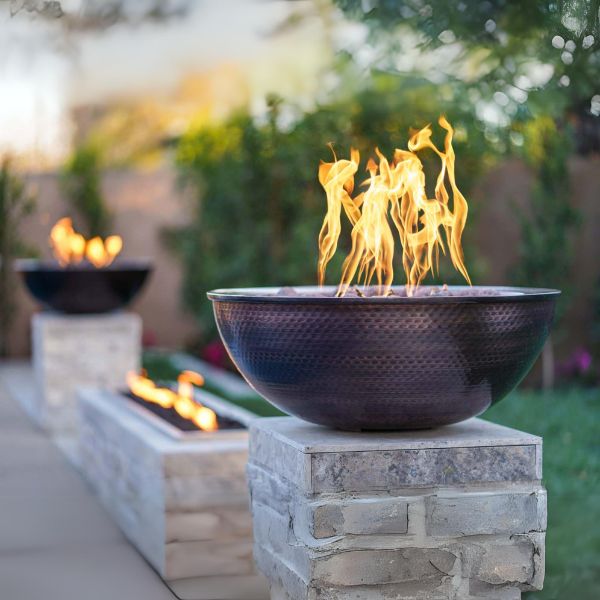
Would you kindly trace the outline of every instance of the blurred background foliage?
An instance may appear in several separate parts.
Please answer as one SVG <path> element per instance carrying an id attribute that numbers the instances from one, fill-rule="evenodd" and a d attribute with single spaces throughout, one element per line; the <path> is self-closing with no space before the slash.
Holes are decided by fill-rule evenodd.
<path id="1" fill-rule="evenodd" d="M 13 262 L 16 257 L 28 256 L 34 252 L 24 243 L 19 234 L 19 226 L 22 220 L 35 209 L 35 199 L 32 193 L 26 189 L 25 183 L 15 168 L 11 156 L 0 156 L 0 358 L 8 355 L 8 340 L 17 308 L 15 297 L 16 276 L 13 266 Z"/>
<path id="2" fill-rule="evenodd" d="M 101 184 L 101 175 L 103 166 L 101 146 L 88 141 L 78 145 L 64 167 L 61 178 L 61 186 L 64 194 L 75 213 L 79 218 L 77 222 L 83 224 L 83 232 L 86 237 L 105 236 L 110 233 L 111 216 L 102 193 Z"/>
<path id="3" fill-rule="evenodd" d="M 313 284 L 315 280 L 316 238 L 324 213 L 324 195 L 317 181 L 317 159 L 330 160 L 327 144 L 333 141 L 337 153 L 344 157 L 351 145 L 358 146 L 365 161 L 377 145 L 388 155 L 396 147 L 405 147 L 410 128 L 436 122 L 439 114 L 446 114 L 456 129 L 455 144 L 459 185 L 466 197 L 488 167 L 503 157 L 520 156 L 536 178 L 529 206 L 517 212 L 521 228 L 520 263 L 513 275 L 513 284 L 565 288 L 572 259 L 570 248 L 579 217 L 570 202 L 567 158 L 573 154 L 597 151 L 600 139 L 598 82 L 600 74 L 599 2 L 543 2 L 513 3 L 505 0 L 446 3 L 442 1 L 336 0 L 345 17 L 368 27 L 366 41 L 340 51 L 330 76 L 335 82 L 329 95 L 308 113 L 278 98 L 270 97 L 267 117 L 259 120 L 242 111 L 221 123 L 194 128 L 181 138 L 177 150 L 177 164 L 181 178 L 190 191 L 195 218 L 188 228 L 170 234 L 185 264 L 184 304 L 196 314 L 207 335 L 213 334 L 210 308 L 204 300 L 206 290 L 220 286 Z M 477 215 L 477 202 L 471 202 L 464 244 L 468 265 L 475 281 L 483 268 L 468 239 Z M 460 283 L 456 273 L 444 263 L 438 282 Z M 338 282 L 340 251 L 328 271 L 331 283 Z M 425 156 L 427 170 L 436 169 L 436 162 Z M 569 299 L 563 297 L 560 314 Z"/>
<path id="4" fill-rule="evenodd" d="M 385 73 L 374 73 L 361 87 L 346 96 L 321 105 L 286 124 L 281 116 L 294 109 L 279 98 L 270 96 L 268 116 L 261 122 L 242 112 L 220 124 L 209 124 L 190 132 L 181 139 L 177 152 L 177 163 L 183 182 L 190 186 L 195 217 L 190 226 L 169 235 L 185 263 L 186 278 L 183 293 L 186 305 L 199 317 L 206 332 L 210 334 L 213 320 L 205 292 L 215 287 L 316 284 L 317 237 L 324 215 L 324 192 L 317 180 L 318 161 L 331 161 L 331 142 L 339 157 L 348 156 L 351 145 L 361 150 L 362 161 L 357 183 L 367 178 L 364 166 L 377 146 L 389 157 L 395 147 L 406 147 L 410 129 L 432 123 L 436 142 L 443 146 L 443 130 L 437 126 L 437 117 L 444 112 L 451 115 L 456 132 L 454 146 L 460 161 L 458 183 L 464 194 L 495 159 L 496 153 L 460 101 L 444 100 L 445 90 L 422 78 L 400 79 Z M 338 252 L 328 271 L 330 282 L 337 283 L 344 252 Z M 425 168 L 432 173 L 427 180 L 432 182 L 439 169 L 439 161 L 431 153 L 424 155 Z M 444 281 L 453 282 L 456 277 L 451 268 L 444 271 Z M 477 263 L 468 256 L 468 264 L 476 271 Z M 348 234 L 340 243 L 348 251 Z"/>

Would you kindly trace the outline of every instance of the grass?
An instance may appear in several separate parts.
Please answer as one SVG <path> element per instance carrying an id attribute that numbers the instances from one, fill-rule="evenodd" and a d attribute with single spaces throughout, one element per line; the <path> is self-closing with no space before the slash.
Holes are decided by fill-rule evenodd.
<path id="1" fill-rule="evenodd" d="M 600 389 L 578 389 L 574 388 L 547 393 L 523 391 L 516 392 L 486 412 L 484 418 L 494 422 L 530 432 L 544 438 L 543 462 L 544 482 L 548 492 L 548 528 L 546 540 L 546 577 L 543 591 L 526 594 L 528 600 L 557 599 L 597 600 L 600 595 Z"/>
<path id="2" fill-rule="evenodd" d="M 497 423 L 526 431 L 544 437 L 544 482 L 548 491 L 548 530 L 546 540 L 546 577 L 543 591 L 526 594 L 527 600 L 598 600 L 600 594 L 600 389 L 579 389 L 575 388 L 546 393 L 531 391 L 518 391 L 487 411 L 484 418 Z M 174 380 L 179 372 L 170 362 L 168 356 L 146 353 L 143 362 L 151 377 L 158 380 Z M 227 398 L 262 416 L 279 413 L 250 389 L 249 398 L 238 399 Z M 205 388 L 218 395 L 225 396 L 217 381 L 206 380 Z"/>

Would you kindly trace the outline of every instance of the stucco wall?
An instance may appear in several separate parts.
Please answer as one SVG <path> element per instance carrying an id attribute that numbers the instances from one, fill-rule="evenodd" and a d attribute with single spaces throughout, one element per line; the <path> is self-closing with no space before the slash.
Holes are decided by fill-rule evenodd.
<path id="1" fill-rule="evenodd" d="M 586 158 L 576 157 L 570 161 L 571 185 L 571 200 L 581 213 L 581 221 L 573 236 L 572 244 L 574 263 L 568 278 L 569 305 L 565 318 L 564 332 L 557 337 L 559 353 L 564 355 L 578 346 L 590 347 L 594 341 L 591 327 L 594 317 L 596 297 L 600 288 L 600 156 Z M 525 166 L 516 159 L 505 163 L 488 175 L 479 187 L 474 200 L 483 204 L 477 225 L 477 243 L 489 266 L 484 283 L 513 284 L 512 273 L 518 259 L 519 237 L 519 226 L 513 206 L 526 206 L 532 183 L 532 179 Z"/>
<path id="2" fill-rule="evenodd" d="M 151 257 L 155 264 L 155 271 L 132 308 L 142 316 L 147 339 L 155 339 L 157 344 L 178 348 L 193 338 L 197 331 L 194 319 L 184 311 L 180 304 L 180 288 L 182 273 L 178 259 L 165 249 L 160 239 L 162 228 L 182 224 L 186 219 L 186 205 L 177 187 L 174 173 L 167 169 L 151 171 L 115 171 L 107 173 L 103 180 L 103 190 L 108 204 L 114 215 L 113 231 L 124 238 L 123 257 Z M 23 225 L 21 233 L 25 242 L 38 248 L 44 257 L 51 258 L 47 240 L 50 227 L 61 217 L 71 213 L 61 194 L 57 176 L 52 173 L 28 176 L 28 183 L 37 195 L 37 210 Z M 37 308 L 20 284 L 18 293 L 19 312 L 16 319 L 11 338 L 11 353 L 18 356 L 29 352 L 29 317 Z"/>

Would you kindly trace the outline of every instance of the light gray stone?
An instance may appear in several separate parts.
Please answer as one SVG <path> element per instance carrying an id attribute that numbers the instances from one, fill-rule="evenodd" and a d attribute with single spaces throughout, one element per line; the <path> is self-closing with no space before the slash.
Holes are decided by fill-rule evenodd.
<path id="1" fill-rule="evenodd" d="M 316 492 L 361 492 L 369 490 L 401 490 L 407 488 L 473 484 L 482 483 L 528 481 L 535 480 L 536 448 L 531 446 L 521 446 L 404 450 L 363 452 L 325 453 L 312 455 L 312 489 Z"/>
<path id="2" fill-rule="evenodd" d="M 396 498 L 367 498 L 365 499 L 351 499 L 346 501 L 320 502 L 310 504 L 310 511 L 311 531 L 315 539 L 348 534 L 358 535 L 377 534 L 403 534 L 408 532 L 408 503 L 400 501 Z"/>
<path id="3" fill-rule="evenodd" d="M 452 597 L 458 600 L 458 596 L 452 596 L 452 582 L 450 577 L 433 577 L 420 581 L 371 585 L 335 586 L 330 585 L 321 586 L 316 582 L 307 582 L 303 579 L 283 561 L 270 551 L 262 547 L 255 547 L 255 559 L 260 571 L 270 573 L 271 595 L 271 600 L 279 598 L 283 600 L 431 600 L 445 600 Z M 460 600 L 471 600 L 471 595 L 460 596 Z"/>
<path id="4" fill-rule="evenodd" d="M 170 542 L 166 544 L 165 568 L 166 578 L 171 579 L 178 579 L 194 577 L 207 577 L 229 575 L 254 575 L 254 565 L 252 557 L 252 539 L 223 541 L 217 538 L 207 541 Z"/>
<path id="5" fill-rule="evenodd" d="M 494 446 L 525 445 L 541 445 L 543 441 L 540 437 L 476 418 L 471 419 L 455 424 L 433 429 L 410 431 L 388 432 L 350 432 L 325 428 L 293 417 L 276 417 L 278 418 L 259 419 L 253 424 L 251 440 L 251 454 L 254 460 L 257 445 L 263 435 L 272 437 L 304 454 L 349 452 L 362 451 L 366 452 L 404 449 L 455 448 Z"/>
<path id="6" fill-rule="evenodd" d="M 541 438 L 476 419 L 434 430 L 377 434 L 334 431 L 304 423 L 290 416 L 272 419 L 258 419 L 251 428 L 250 461 L 254 464 L 261 465 L 308 493 L 346 493 L 377 490 L 400 490 L 404 488 L 539 481 L 541 474 L 539 459 Z"/>
<path id="7" fill-rule="evenodd" d="M 287 600 L 387 600 L 395 598 L 410 600 L 474 600 L 478 598 L 516 600 L 523 590 L 541 589 L 544 575 L 544 533 L 546 526 L 546 494 L 541 485 L 541 438 L 474 419 L 461 424 L 432 431 L 385 434 L 358 434 L 333 431 L 301 423 L 291 417 L 256 421 L 251 429 L 250 458 L 247 471 L 251 491 L 256 563 L 272 584 L 272 597 Z"/>
<path id="8" fill-rule="evenodd" d="M 78 394 L 81 423 L 79 445 L 81 471 L 96 490 L 102 502 L 125 534 L 165 579 L 225 576 L 230 575 L 256 577 L 252 556 L 252 529 L 245 469 L 247 457 L 247 431 L 230 436 L 226 431 L 207 434 L 205 439 L 194 438 L 190 441 L 170 437 L 144 420 L 141 411 L 131 409 L 131 401 L 108 390 L 80 389 Z"/>
<path id="9" fill-rule="evenodd" d="M 232 508 L 213 508 L 209 510 L 190 512 L 165 512 L 165 534 L 167 542 L 194 541 L 219 539 L 224 540 L 240 538 L 252 539 L 252 521 L 247 505 L 238 509 Z"/>
<path id="10" fill-rule="evenodd" d="M 483 582 L 495 585 L 511 583 L 516 584 L 529 584 L 533 581 L 535 573 L 534 558 L 535 545 L 531 539 L 521 539 L 516 542 L 495 544 L 483 543 L 479 545 L 480 553 L 471 565 L 467 565 L 468 573 L 471 577 Z"/>
<path id="11" fill-rule="evenodd" d="M 273 510 L 285 515 L 289 514 L 290 508 L 289 506 L 292 498 L 292 490 L 289 482 L 284 482 L 278 475 L 268 472 L 263 467 L 248 463 L 247 468 L 247 472 L 251 498 L 253 503 L 269 506 Z"/>
<path id="12" fill-rule="evenodd" d="M 532 531 L 544 531 L 546 527 L 546 491 L 541 489 L 533 492 L 522 492 L 506 493 L 490 492 L 432 495 L 427 498 L 426 523 L 427 534 L 433 536 L 460 536 L 503 533 L 526 533 Z"/>
<path id="13" fill-rule="evenodd" d="M 420 582 L 432 580 L 440 584 L 452 571 L 457 558 L 450 551 L 435 548 L 407 548 L 395 550 L 361 550 L 336 553 L 314 562 L 313 580 L 317 586 L 343 586 L 372 585 L 418 581 Z"/>
<path id="14" fill-rule="evenodd" d="M 75 432 L 77 426 L 76 389 L 81 386 L 93 386 L 114 390 L 124 388 L 127 372 L 140 369 L 142 325 L 140 317 L 132 313 L 116 313 L 92 315 L 65 315 L 54 313 L 45 312 L 35 314 L 32 318 L 32 358 L 38 393 L 34 404 L 29 403 L 26 408 L 37 423 L 55 433 L 62 435 Z"/>

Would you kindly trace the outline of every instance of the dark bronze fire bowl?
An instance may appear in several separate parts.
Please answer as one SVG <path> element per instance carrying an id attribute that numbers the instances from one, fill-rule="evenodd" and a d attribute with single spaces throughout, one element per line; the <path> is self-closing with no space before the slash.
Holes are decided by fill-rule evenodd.
<path id="1" fill-rule="evenodd" d="M 46 308 L 70 314 L 106 313 L 125 307 L 132 301 L 139 292 L 152 269 L 150 262 L 142 260 L 117 260 L 108 267 L 96 268 L 87 263 L 64 267 L 53 261 L 21 260 L 16 262 L 16 269 L 21 275 L 31 295 Z"/>
<path id="2" fill-rule="evenodd" d="M 465 293 L 470 289 L 474 295 L 370 298 L 348 297 L 342 298 L 314 296 L 319 289 L 298 287 L 299 296 L 277 295 L 278 288 L 260 288 L 216 290 L 209 293 L 220 334 L 235 364 L 251 386 L 281 410 L 311 422 L 345 430 L 393 430 L 429 428 L 458 422 L 480 414 L 511 391 L 527 373 L 540 352 L 549 332 L 559 291 L 546 289 L 516 288 L 450 288 L 451 293 Z"/>

